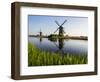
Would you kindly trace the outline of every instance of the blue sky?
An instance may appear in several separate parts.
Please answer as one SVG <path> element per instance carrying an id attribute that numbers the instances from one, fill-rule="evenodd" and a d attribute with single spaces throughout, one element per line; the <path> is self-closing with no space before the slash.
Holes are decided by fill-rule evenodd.
<path id="1" fill-rule="evenodd" d="M 59 24 L 61 24 L 66 20 L 68 21 L 63 25 L 64 29 L 64 31 L 67 33 L 64 33 L 69 35 L 76 36 L 87 36 L 88 34 L 88 18 L 86 17 L 78 17 L 64 16 L 41 16 L 33 15 L 29 15 L 28 18 L 28 26 L 29 34 L 35 34 L 35 35 L 39 34 L 40 28 L 41 30 L 42 31 L 44 35 L 48 35 L 52 33 L 54 33 L 54 32 L 58 27 L 58 26 L 55 22 L 55 20 L 58 21 Z"/>

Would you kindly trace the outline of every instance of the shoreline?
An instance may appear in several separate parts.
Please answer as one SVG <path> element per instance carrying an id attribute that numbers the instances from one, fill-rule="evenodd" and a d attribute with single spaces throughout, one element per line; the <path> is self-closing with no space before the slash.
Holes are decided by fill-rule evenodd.
<path id="1" fill-rule="evenodd" d="M 88 37 L 84 36 L 66 36 L 68 37 L 64 36 L 66 37 L 61 38 L 63 37 L 52 38 L 55 39 L 68 39 L 81 40 L 88 40 Z M 32 35 L 28 35 L 28 37 L 32 37 L 45 38 L 50 38 L 47 36 L 40 36 Z"/>

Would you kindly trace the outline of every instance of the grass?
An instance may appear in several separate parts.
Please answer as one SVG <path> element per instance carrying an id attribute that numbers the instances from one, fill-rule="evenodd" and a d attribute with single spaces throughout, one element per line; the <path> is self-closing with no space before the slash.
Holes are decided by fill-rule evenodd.
<path id="1" fill-rule="evenodd" d="M 82 55 L 78 55 L 74 54 L 75 55 L 71 54 L 67 53 L 68 54 L 64 54 L 64 56 L 61 56 L 61 54 L 52 52 L 49 52 L 41 50 L 34 45 L 30 43 L 28 45 L 28 66 L 41 66 L 56 65 L 64 65 L 79 64 L 87 64 L 88 60 L 87 62 L 87 55 L 86 54 Z"/>

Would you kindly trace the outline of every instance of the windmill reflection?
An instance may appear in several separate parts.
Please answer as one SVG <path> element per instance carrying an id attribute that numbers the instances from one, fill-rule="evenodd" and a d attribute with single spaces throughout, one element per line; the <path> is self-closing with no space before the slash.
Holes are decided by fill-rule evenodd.
<path id="1" fill-rule="evenodd" d="M 42 37 L 39 38 L 40 42 L 42 42 Z"/>
<path id="2" fill-rule="evenodd" d="M 58 38 L 52 39 L 48 38 L 48 40 L 49 40 L 54 43 L 54 44 L 58 49 L 56 52 L 61 54 L 64 55 L 64 50 L 63 52 L 64 44 L 64 40 L 65 39 L 61 38 L 56 39 Z M 57 43 L 57 41 L 58 41 L 58 42 Z"/>
<path id="3" fill-rule="evenodd" d="M 58 41 L 60 51 L 64 46 L 64 39 L 60 38 Z"/>

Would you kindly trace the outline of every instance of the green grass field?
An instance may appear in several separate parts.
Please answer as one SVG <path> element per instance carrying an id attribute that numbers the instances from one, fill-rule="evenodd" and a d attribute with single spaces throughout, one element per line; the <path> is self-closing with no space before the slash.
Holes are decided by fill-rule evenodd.
<path id="1" fill-rule="evenodd" d="M 39 49 L 34 45 L 30 43 L 28 43 L 28 66 L 41 66 L 56 65 L 65 65 L 80 64 L 87 64 L 88 62 L 87 54 L 82 55 L 74 54 L 75 55 L 71 54 L 67 53 L 68 54 L 64 54 L 64 56 L 61 56 L 61 54 L 57 53 L 44 51 Z"/>

